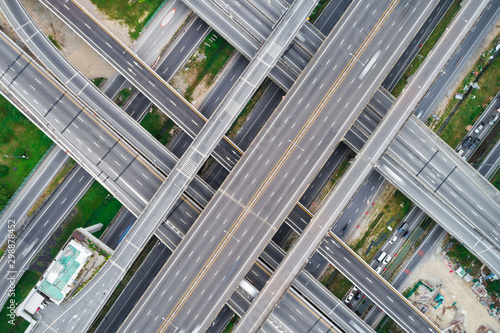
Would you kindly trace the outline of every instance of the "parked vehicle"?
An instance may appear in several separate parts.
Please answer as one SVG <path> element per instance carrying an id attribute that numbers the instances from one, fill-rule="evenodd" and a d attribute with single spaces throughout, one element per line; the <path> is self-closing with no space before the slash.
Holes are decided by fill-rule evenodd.
<path id="1" fill-rule="evenodd" d="M 485 124 L 483 123 L 485 122 L 481 122 L 476 128 L 474 131 L 475 134 L 476 132 L 476 134 L 480 132 L 483 128 Z"/>
<path id="2" fill-rule="evenodd" d="M 353 299 L 354 295 L 355 294 L 351 293 L 346 297 L 345 302 L 346 303 L 351 303 L 349 302 Z"/>
<path id="3" fill-rule="evenodd" d="M 385 265 L 386 265 L 390 262 L 391 258 L 391 256 L 389 255 L 387 255 L 384 260 L 383 263 Z"/>

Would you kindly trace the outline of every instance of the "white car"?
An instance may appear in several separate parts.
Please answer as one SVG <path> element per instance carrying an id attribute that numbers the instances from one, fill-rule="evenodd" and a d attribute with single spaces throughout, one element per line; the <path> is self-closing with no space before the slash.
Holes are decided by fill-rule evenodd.
<path id="1" fill-rule="evenodd" d="M 345 302 L 346 303 L 351 303 L 349 302 L 353 299 L 354 295 L 355 294 L 351 293 L 346 297 Z"/>
<path id="2" fill-rule="evenodd" d="M 394 244 L 396 241 L 398 237 L 397 236 L 393 236 L 390 240 L 389 242 L 390 244 Z"/>
<path id="3" fill-rule="evenodd" d="M 377 267 L 375 271 L 376 271 L 377 274 L 380 274 L 382 271 L 382 267 L 380 266 L 378 267 Z"/>
<path id="4" fill-rule="evenodd" d="M 383 261 L 383 264 L 387 265 L 390 261 L 391 260 L 391 256 L 389 255 L 387 255 Z"/>

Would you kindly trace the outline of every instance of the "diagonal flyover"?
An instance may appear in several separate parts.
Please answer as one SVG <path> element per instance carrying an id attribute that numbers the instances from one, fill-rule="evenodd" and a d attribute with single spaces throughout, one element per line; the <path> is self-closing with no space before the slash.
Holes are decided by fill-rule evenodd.
<path id="1" fill-rule="evenodd" d="M 234 285 L 248 269 L 298 198 L 367 102 L 401 52 L 432 7 L 432 2 L 420 13 L 398 20 L 406 9 L 404 4 L 398 5 L 398 1 L 370 2 L 371 7 L 358 3 L 344 17 L 336 34 L 329 36 L 328 42 L 321 47 L 310 67 L 287 95 L 275 113 L 191 229 L 138 305 L 132 318 L 128 318 L 121 331 L 143 330 L 150 323 L 143 323 L 148 313 L 143 310 L 144 304 L 167 307 L 163 331 L 170 332 L 175 328 L 193 330 L 197 323 L 183 321 L 186 312 L 202 309 L 205 316 L 211 316 L 219 308 L 212 304 L 207 308 L 207 301 L 217 304 L 225 301 Z M 377 53 L 379 43 L 385 39 L 386 43 L 381 49 L 380 59 L 388 58 L 388 62 L 369 72 L 363 82 L 355 81 L 364 69 L 357 61 L 365 63 Z M 155 294 L 164 290 L 173 300 L 166 302 Z M 398 34 L 393 31 L 406 26 L 409 30 Z M 357 29 L 353 36 L 351 28 L 355 21 Z M 200 319 L 199 326 L 203 328 L 205 322 Z M 359 97 L 352 91 L 362 91 Z M 396 28 L 391 27 L 396 20 Z"/>
<path id="2" fill-rule="evenodd" d="M 489 2 L 489 0 L 466 3 L 436 46 L 433 53 L 428 56 L 404 91 L 397 100 L 360 153 L 329 195 L 326 201 L 297 241 L 293 249 L 289 252 L 264 289 L 254 301 L 246 316 L 241 320 L 235 332 L 245 332 L 254 331 L 260 327 L 271 311 L 273 306 L 290 285 L 341 215 L 361 185 L 382 157 L 433 82 L 440 75 L 440 70 L 451 56 L 472 28 L 475 22 Z M 407 331 L 421 332 L 423 327 L 427 327 L 432 331 L 440 331 L 423 316 L 419 316 L 403 324 Z M 392 315 L 394 320 L 401 321 L 397 315 Z M 413 325 L 418 319 L 419 325 Z M 405 298 L 400 298 L 403 303 Z M 412 305 L 406 303 L 408 307 Z"/>

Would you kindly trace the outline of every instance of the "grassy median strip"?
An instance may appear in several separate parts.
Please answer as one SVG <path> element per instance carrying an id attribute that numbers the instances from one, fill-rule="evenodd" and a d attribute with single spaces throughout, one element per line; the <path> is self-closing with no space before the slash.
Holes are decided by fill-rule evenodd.
<path id="1" fill-rule="evenodd" d="M 175 123 L 168 118 L 163 112 L 159 111 L 157 107 L 153 106 L 151 110 L 149 111 L 141 122 L 141 125 L 154 137 L 165 146 L 169 142 L 173 134 Z"/>
<path id="2" fill-rule="evenodd" d="M 40 196 L 31 209 L 28 214 L 29 217 L 38 210 L 42 205 L 45 201 L 62 182 L 69 173 L 72 170 L 76 163 L 74 160 L 70 159 L 63 167 L 54 178 L 45 190 Z"/>
<path id="3" fill-rule="evenodd" d="M 201 44 L 188 61 L 183 69 L 179 71 L 172 80 L 173 84 L 184 96 L 189 102 L 193 102 L 197 98 L 212 85 L 217 75 L 224 66 L 234 51 L 234 47 L 226 41 L 216 32 L 212 31 Z"/>
<path id="4" fill-rule="evenodd" d="M 462 93 L 465 86 L 475 81 L 478 76 L 477 83 L 481 89 L 474 89 L 466 99 L 462 101 L 458 101 L 455 99 L 450 100 L 440 121 L 434 127 L 437 131 L 438 135 L 453 148 L 457 146 L 468 132 L 470 127 L 479 117 L 498 92 L 498 87 L 500 87 L 500 57 L 495 58 L 489 65 L 487 65 L 490 55 L 490 51 L 485 51 L 476 63 L 472 72 L 467 75 L 460 85 L 456 93 Z M 494 45 L 490 45 L 487 50 L 491 50 Z"/>
<path id="5" fill-rule="evenodd" d="M 110 18 L 118 21 L 128 27 L 130 37 L 133 39 L 137 39 L 139 37 L 140 33 L 144 27 L 164 1 L 165 0 L 141 0 L 137 1 L 123 0 L 91 0 L 98 8 Z"/>
<path id="6" fill-rule="evenodd" d="M 333 295 L 337 297 L 338 299 L 342 300 L 346 294 L 353 285 L 350 281 L 337 270 L 330 265 L 330 266 L 322 277 L 321 282 L 327 289 L 331 291 Z"/>
<path id="7" fill-rule="evenodd" d="M 0 96 L 0 165 L 6 165 L 2 169 L 0 176 L 0 212 L 5 205 L 44 155 L 52 143 L 50 139 L 2 96 Z M 22 158 L 23 155 L 28 158 Z"/>
<path id="8" fill-rule="evenodd" d="M 39 280 L 42 274 L 34 271 L 28 270 L 23 275 L 17 284 L 15 288 L 15 293 L 14 297 L 10 298 L 4 306 L 0 314 L 0 333 L 17 333 L 24 332 L 30 324 L 21 317 L 16 317 L 13 322 L 9 321 L 11 320 L 8 316 L 9 313 L 8 304 L 10 304 L 10 299 L 14 300 L 16 304 L 16 307 L 24 300 L 31 290 Z"/>
<path id="9" fill-rule="evenodd" d="M 311 23 L 314 23 L 329 3 L 332 0 L 319 0 L 318 5 L 315 7 L 310 16 L 309 19 Z"/>
<path id="10" fill-rule="evenodd" d="M 269 79 L 266 79 L 261 85 L 249 101 L 245 107 L 241 112 L 226 134 L 232 141 L 236 135 L 246 121 L 249 114 L 253 109 L 264 93 L 271 82 Z"/>
<path id="11" fill-rule="evenodd" d="M 388 228 L 395 229 L 406 215 L 412 206 L 412 202 L 396 189 L 394 193 L 386 202 L 375 218 L 371 221 L 367 232 L 364 233 L 363 237 L 350 247 L 357 253 L 357 254 L 367 262 L 370 262 L 374 257 L 387 239 L 391 232 Z M 399 233 L 397 236 L 402 237 Z"/>
<path id="12" fill-rule="evenodd" d="M 437 42 L 448 26 L 453 18 L 460 8 L 460 4 L 463 0 L 455 0 L 451 5 L 431 34 L 407 69 L 393 89 L 392 94 L 396 97 L 398 97 L 407 83 L 407 81 L 417 70 L 426 57 Z"/>
<path id="13" fill-rule="evenodd" d="M 121 90 L 118 95 L 115 99 L 116 104 L 121 107 L 127 100 L 129 98 L 133 91 L 133 88 L 125 88 Z"/>

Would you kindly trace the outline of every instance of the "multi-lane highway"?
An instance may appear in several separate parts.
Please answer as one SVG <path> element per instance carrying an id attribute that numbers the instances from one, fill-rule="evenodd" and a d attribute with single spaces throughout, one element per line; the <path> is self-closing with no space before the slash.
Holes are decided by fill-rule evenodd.
<path id="1" fill-rule="evenodd" d="M 166 319 L 164 327 L 168 332 L 176 327 L 194 328 L 199 324 L 204 327 L 207 320 L 185 323 L 186 317 L 175 314 L 190 311 L 203 311 L 205 318 L 211 318 L 220 307 L 214 306 L 228 297 L 235 280 L 247 269 L 248 261 L 238 262 L 239 258 L 251 258 L 267 242 L 319 168 L 324 162 L 369 98 L 395 61 L 397 56 L 404 48 L 432 8 L 428 2 L 418 15 L 407 15 L 405 6 L 386 2 L 367 5 L 357 4 L 346 16 L 337 33 L 332 35 L 316 56 L 315 62 L 295 86 L 288 94 L 259 136 L 258 141 L 253 143 L 224 184 L 175 252 L 146 295 L 140 302 L 132 319 L 143 318 L 151 308 L 158 314 L 156 303 L 161 300 L 153 295 L 159 290 L 166 290 L 173 297 L 161 313 Z M 376 71 L 365 72 L 366 86 L 361 83 L 365 95 L 360 98 L 352 93 L 352 85 L 365 69 L 359 62 L 366 63 L 378 52 L 366 46 L 383 42 L 384 36 L 388 38 L 386 50 L 393 41 L 396 51 L 393 56 L 381 57 L 389 61 Z M 146 329 L 144 324 L 159 327 L 152 322 L 126 320 L 123 330 Z M 394 34 L 393 29 L 385 28 L 383 23 L 392 16 L 387 26 L 397 25 L 396 30 L 405 26 L 408 31 L 403 34 Z M 209 295 L 220 295 L 207 309 L 203 288 Z M 169 272 L 173 275 L 183 273 L 175 281 L 164 277 Z M 337 105 L 334 109 L 343 111 L 347 105 L 349 112 L 335 112 L 328 104 Z M 323 73 L 326 67 L 332 72 L 327 78 Z M 290 198 L 283 198 L 282 193 L 291 193 Z M 316 133 L 322 133 L 322 138 L 314 139 Z M 356 27 L 357 34 L 353 37 L 353 23 Z M 220 286 L 219 277 L 227 282 Z M 253 232 L 246 237 L 251 224 Z M 353 58 L 349 52 L 359 53 Z M 184 260 L 191 253 L 192 260 Z M 344 39 L 349 32 L 349 43 Z M 309 96 L 308 101 L 303 101 L 303 96 Z M 321 114 L 320 120 L 311 121 Z M 354 87 L 359 89 L 360 83 L 356 83 Z M 321 102 L 326 94 L 325 105 Z M 204 236 L 213 235 L 205 241 Z M 221 249 L 212 254 L 217 247 Z M 207 252 L 207 247 L 214 248 Z M 211 221 L 209 226 L 205 221 Z"/>
<path id="2" fill-rule="evenodd" d="M 441 41 L 437 46 L 434 54 L 429 56 L 400 97 L 396 102 L 351 166 L 330 194 L 327 200 L 295 245 L 271 279 L 266 287 L 268 291 L 259 295 L 237 328 L 243 326 L 241 332 L 261 325 L 278 298 L 282 295 L 309 256 L 314 252 L 316 246 L 320 241 L 326 230 L 330 229 L 345 208 L 360 185 L 372 170 L 374 165 L 378 161 L 404 124 L 435 78 L 439 75 L 439 71 L 471 29 L 474 23 L 489 2 L 485 1 L 476 6 L 467 3 L 459 14 L 459 18 L 452 23 Z M 427 326 L 425 318 L 419 316 L 419 328 Z M 252 309 L 259 309 L 253 316 L 249 316 Z M 276 296 L 270 295 L 270 290 L 274 291 Z M 334 206 L 327 205 L 334 202 Z M 399 318 L 394 318 L 397 322 Z M 418 331 L 415 326 L 414 330 Z"/>

